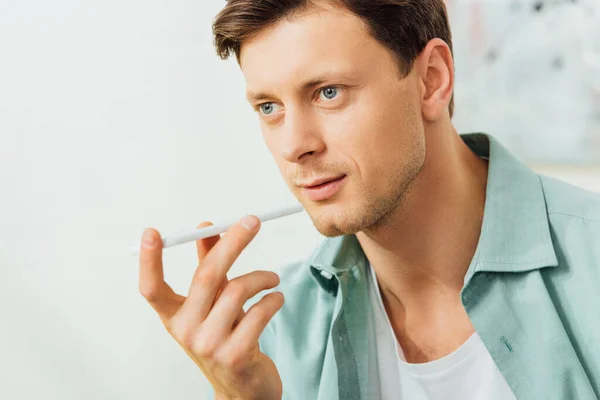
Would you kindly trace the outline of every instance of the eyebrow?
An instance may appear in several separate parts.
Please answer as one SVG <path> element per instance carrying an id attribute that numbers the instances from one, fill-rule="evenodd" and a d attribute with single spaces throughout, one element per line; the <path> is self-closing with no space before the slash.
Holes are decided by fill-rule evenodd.
<path id="1" fill-rule="evenodd" d="M 296 87 L 296 91 L 306 91 L 327 81 L 336 80 L 352 80 L 357 79 L 352 74 L 346 73 L 327 73 L 318 76 L 305 82 L 301 84 Z M 267 92 L 247 92 L 247 98 L 250 103 L 253 103 L 261 100 L 275 98 L 276 96 L 271 94 Z"/>

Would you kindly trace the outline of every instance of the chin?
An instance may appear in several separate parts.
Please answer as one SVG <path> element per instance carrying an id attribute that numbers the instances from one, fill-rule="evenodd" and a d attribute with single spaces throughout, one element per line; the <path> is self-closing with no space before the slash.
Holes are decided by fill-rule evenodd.
<path id="1" fill-rule="evenodd" d="M 365 209 L 358 208 L 346 209 L 342 207 L 322 207 L 318 206 L 314 208 L 307 207 L 306 210 L 315 227 L 320 234 L 326 237 L 334 237 L 344 235 L 354 234 L 368 227 L 372 216 L 365 212 Z"/>
<path id="2" fill-rule="evenodd" d="M 342 229 L 338 226 L 333 224 L 328 224 L 314 223 L 314 225 L 318 232 L 322 235 L 330 238 L 352 233 Z"/>
<path id="3" fill-rule="evenodd" d="M 354 196 L 354 201 L 350 202 L 341 202 L 339 200 L 328 205 L 324 205 L 312 203 L 306 204 L 305 209 L 319 233 L 326 237 L 332 237 L 355 234 L 362 231 L 369 230 L 376 230 L 388 223 L 395 213 L 399 206 L 401 206 L 405 188 L 383 196 L 381 195 L 367 194 L 360 201 Z"/>

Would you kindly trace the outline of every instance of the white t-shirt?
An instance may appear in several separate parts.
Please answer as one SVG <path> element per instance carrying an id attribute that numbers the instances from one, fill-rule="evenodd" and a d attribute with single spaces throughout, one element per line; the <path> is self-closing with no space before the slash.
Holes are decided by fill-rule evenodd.
<path id="1" fill-rule="evenodd" d="M 383 304 L 374 269 L 368 266 L 371 273 L 366 275 L 371 282 L 368 286 L 370 301 L 374 315 L 377 358 L 379 372 L 381 400 L 516 400 L 515 396 L 494 362 L 477 333 L 475 333 L 454 352 L 434 361 L 416 364 L 406 362 L 402 350 L 397 341 Z"/>

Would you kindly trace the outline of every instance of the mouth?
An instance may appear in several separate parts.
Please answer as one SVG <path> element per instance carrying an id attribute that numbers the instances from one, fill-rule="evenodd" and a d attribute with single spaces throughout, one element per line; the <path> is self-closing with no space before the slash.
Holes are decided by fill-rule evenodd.
<path id="1" fill-rule="evenodd" d="M 297 184 L 299 186 L 305 188 L 315 187 L 338 179 L 342 177 L 343 175 L 341 176 L 322 177 L 320 178 L 315 179 L 312 181 L 307 183 L 303 183 Z"/>
<path id="2" fill-rule="evenodd" d="M 305 187 L 304 186 L 302 190 L 308 198 L 314 201 L 323 201 L 328 199 L 334 196 L 341 188 L 345 180 L 346 175 L 341 176 L 341 177 L 314 185 Z"/>

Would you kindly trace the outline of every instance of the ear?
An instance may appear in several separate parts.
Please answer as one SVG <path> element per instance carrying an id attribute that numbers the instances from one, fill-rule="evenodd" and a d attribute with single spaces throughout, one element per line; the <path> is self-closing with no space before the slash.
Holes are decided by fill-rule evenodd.
<path id="1" fill-rule="evenodd" d="M 434 121 L 440 118 L 447 113 L 449 114 L 448 106 L 453 93 L 454 79 L 454 68 L 452 55 L 447 43 L 437 37 L 429 41 L 415 62 L 415 66 L 419 75 L 419 82 L 421 97 L 421 107 L 424 119 L 428 121 Z"/>

